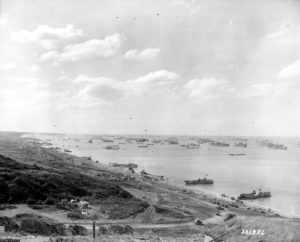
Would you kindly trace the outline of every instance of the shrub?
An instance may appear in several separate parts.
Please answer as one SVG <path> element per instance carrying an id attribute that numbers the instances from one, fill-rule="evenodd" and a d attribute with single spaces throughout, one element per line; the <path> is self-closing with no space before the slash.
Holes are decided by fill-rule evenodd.
<path id="1" fill-rule="evenodd" d="M 54 198 L 50 197 L 48 197 L 44 202 L 45 205 L 53 205 L 57 202 L 56 201 Z"/>
<path id="2" fill-rule="evenodd" d="M 8 200 L 8 196 L 9 188 L 5 180 L 3 180 L 5 179 L 0 177 L 0 192 L 1 190 L 0 197 L 0 203 L 6 203 Z"/>
<path id="3" fill-rule="evenodd" d="M 34 234 L 45 235 L 49 236 L 50 235 L 55 234 L 60 235 L 64 235 L 65 233 L 65 226 L 61 224 L 56 223 L 53 221 L 48 220 L 45 218 L 41 216 L 27 215 L 23 215 L 23 216 L 20 220 L 20 222 L 19 231 L 22 232 Z"/>
<path id="4" fill-rule="evenodd" d="M 18 230 L 18 226 L 11 218 L 5 217 L 0 217 L 0 226 L 4 226 L 5 227 L 5 231 L 8 232 L 17 232 Z"/>
<path id="5" fill-rule="evenodd" d="M 68 228 L 68 229 L 72 234 L 73 235 L 79 235 L 83 236 L 87 235 L 88 232 L 86 228 L 82 226 L 76 225 L 70 225 Z"/>

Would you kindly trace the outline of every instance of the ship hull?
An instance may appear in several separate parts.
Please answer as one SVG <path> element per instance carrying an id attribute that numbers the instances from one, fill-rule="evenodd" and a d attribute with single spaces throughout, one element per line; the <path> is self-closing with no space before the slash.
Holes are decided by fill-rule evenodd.
<path id="1" fill-rule="evenodd" d="M 188 185 L 209 185 L 213 184 L 213 180 L 209 180 L 208 179 L 204 180 L 185 180 L 185 184 Z"/>
<path id="2" fill-rule="evenodd" d="M 251 200 L 263 198 L 267 198 L 271 197 L 271 193 L 269 192 L 264 192 L 260 194 L 241 194 L 238 198 L 238 199 L 243 200 Z"/>

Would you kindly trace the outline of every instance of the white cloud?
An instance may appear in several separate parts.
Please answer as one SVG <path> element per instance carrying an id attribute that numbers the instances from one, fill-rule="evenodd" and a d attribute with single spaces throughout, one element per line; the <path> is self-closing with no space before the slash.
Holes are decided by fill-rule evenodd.
<path id="1" fill-rule="evenodd" d="M 84 30 L 80 29 L 76 29 L 73 25 L 69 24 L 64 27 L 60 28 L 57 28 L 46 25 L 42 25 L 38 27 L 33 31 L 23 30 L 18 31 L 20 32 L 12 33 L 11 36 L 12 40 L 16 42 L 26 43 L 27 42 L 33 42 L 38 44 L 44 48 L 49 50 L 57 48 L 57 43 L 62 40 L 70 40 L 70 39 L 82 36 Z"/>
<path id="2" fill-rule="evenodd" d="M 32 67 L 31 65 L 29 69 L 30 71 L 31 72 L 37 72 L 41 71 L 41 68 L 40 67 L 36 65 L 32 65 Z"/>
<path id="3" fill-rule="evenodd" d="M 43 61 L 49 60 L 53 60 L 58 62 L 67 61 L 76 61 L 80 59 L 84 59 L 96 57 L 107 57 L 115 55 L 118 51 L 122 44 L 123 38 L 120 34 L 116 33 L 106 37 L 102 40 L 98 39 L 92 39 L 82 43 L 70 45 L 66 46 L 62 51 L 51 51 L 44 54 L 39 59 Z"/>
<path id="4" fill-rule="evenodd" d="M 282 69 L 279 74 L 279 78 L 282 79 L 287 79 L 295 77 L 300 76 L 300 60 L 298 60 L 296 61 Z"/>
<path id="5" fill-rule="evenodd" d="M 260 83 L 251 85 L 248 87 L 241 90 L 236 95 L 240 98 L 265 97 L 267 96 L 272 97 L 277 97 L 279 96 L 289 89 L 292 84 L 291 82 L 276 82 L 272 83 Z"/>
<path id="6" fill-rule="evenodd" d="M 257 97 L 267 96 L 271 94 L 273 90 L 272 85 L 271 83 L 261 83 L 259 84 L 254 84 L 240 91 L 239 95 L 238 96 L 242 98 L 246 98 Z"/>
<path id="7" fill-rule="evenodd" d="M 91 77 L 83 75 L 78 76 L 74 81 L 74 83 L 80 85 L 84 85 L 83 90 L 82 88 L 78 94 L 78 97 L 81 101 L 84 100 L 88 103 L 89 102 L 95 103 L 95 99 L 103 100 L 108 102 L 121 99 L 123 97 L 131 95 L 139 95 L 147 93 L 151 93 L 156 90 L 160 90 L 166 86 L 166 85 L 170 84 L 180 77 L 178 74 L 164 70 L 160 70 L 138 78 L 130 80 L 124 81 L 119 81 L 112 79 L 104 77 Z"/>
<path id="8" fill-rule="evenodd" d="M 112 79 L 104 77 L 92 77 L 84 75 L 79 75 L 73 82 L 79 85 L 84 85 L 83 89 L 80 90 L 76 95 L 72 97 L 73 102 L 79 107 L 90 107 L 110 103 L 111 101 L 118 100 L 123 97 L 126 91 L 126 85 L 119 81 Z"/>
<path id="9" fill-rule="evenodd" d="M 228 92 L 232 91 L 229 87 L 226 81 L 221 79 L 208 78 L 204 78 L 202 79 L 193 79 L 189 81 L 183 86 L 183 90 L 184 94 L 185 94 L 192 98 L 196 98 L 207 99 L 216 98 L 223 94 L 224 92 Z"/>
<path id="10" fill-rule="evenodd" d="M 1 15 L 0 16 L 0 26 L 4 26 L 8 24 L 9 20 L 8 19 L 8 15 L 7 14 L 3 14 Z"/>
<path id="11" fill-rule="evenodd" d="M 136 49 L 132 49 L 128 51 L 124 54 L 124 58 L 126 59 L 135 60 L 149 60 L 154 58 L 160 53 L 160 49 L 158 48 L 147 48 L 145 49 L 140 51 Z"/>
<path id="12" fill-rule="evenodd" d="M 3 70 L 11 70 L 16 69 L 17 65 L 14 63 L 8 63 L 4 64 L 0 64 L 0 69 Z"/>
<path id="13" fill-rule="evenodd" d="M 179 75 L 173 72 L 170 72 L 166 70 L 162 70 L 154 72 L 153 72 L 139 78 L 127 81 L 126 84 L 129 88 L 130 92 L 137 93 L 135 94 L 140 94 L 148 90 L 152 89 L 156 87 L 162 87 L 169 84 L 173 83 L 175 80 L 179 78 Z"/>

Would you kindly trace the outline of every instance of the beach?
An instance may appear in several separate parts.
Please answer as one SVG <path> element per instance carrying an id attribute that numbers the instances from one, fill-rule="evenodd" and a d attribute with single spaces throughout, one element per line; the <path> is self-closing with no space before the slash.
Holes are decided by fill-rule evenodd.
<path id="1" fill-rule="evenodd" d="M 250 192 L 259 188 L 272 192 L 273 196 L 268 199 L 261 199 L 249 202 L 250 204 L 272 209 L 283 215 L 291 217 L 300 217 L 300 193 L 298 189 L 300 185 L 300 178 L 298 174 L 300 171 L 300 148 L 296 146 L 298 141 L 296 138 L 240 137 L 205 137 L 215 140 L 221 140 L 232 145 L 228 147 L 211 146 L 206 143 L 202 144 L 196 149 L 188 149 L 180 145 L 190 143 L 198 138 L 186 136 L 176 138 L 179 142 L 178 144 L 158 143 L 143 147 L 135 142 L 126 142 L 125 140 L 133 136 L 113 136 L 105 138 L 113 143 L 103 142 L 100 138 L 94 139 L 92 144 L 87 141 L 94 136 L 82 135 L 37 135 L 33 136 L 39 138 L 44 142 L 51 142 L 50 147 L 59 147 L 63 150 L 64 148 L 72 150 L 72 154 L 80 156 L 91 156 L 93 160 L 98 160 L 102 163 L 107 164 L 114 162 L 125 163 L 132 162 L 138 164 L 140 170 L 144 169 L 152 174 L 159 175 L 164 175 L 168 177 L 170 181 L 179 186 L 184 186 L 184 180 L 193 179 L 197 179 L 206 175 L 214 179 L 214 186 L 194 186 L 190 188 L 196 191 L 199 190 L 216 195 L 226 194 L 231 197 L 236 197 L 240 194 Z M 266 149 L 258 145 L 257 141 L 267 139 L 277 143 L 283 143 L 288 146 L 287 150 Z M 242 139 L 247 139 L 247 147 L 233 146 Z M 152 136 L 149 141 L 144 144 L 151 143 L 151 140 L 163 140 L 171 137 Z M 119 145 L 119 150 L 110 150 L 104 148 L 112 144 Z M 232 156 L 228 154 L 245 154 L 238 156 Z"/>
<path id="2" fill-rule="evenodd" d="M 6 216 L 14 220 L 18 214 L 26 214 L 42 216 L 65 225 L 72 223 L 89 224 L 85 239 L 91 238 L 91 224 L 94 220 L 100 226 L 110 227 L 116 224 L 133 228 L 134 234 L 112 234 L 114 241 L 136 239 L 136 241 L 155 241 L 155 239 L 162 238 L 166 241 L 173 241 L 174 237 L 180 241 L 191 241 L 195 239 L 202 241 L 207 236 L 215 238 L 224 234 L 224 230 L 231 232 L 225 237 L 231 241 L 255 241 L 259 238 L 264 238 L 264 241 L 275 241 L 274 236 L 294 238 L 299 238 L 297 227 L 300 223 L 298 219 L 284 217 L 271 210 L 255 206 L 226 197 L 221 197 L 189 187 L 178 185 L 166 176 L 161 180 L 159 176 L 150 173 L 148 177 L 136 173 L 132 174 L 129 170 L 103 163 L 87 156 L 75 156 L 65 148 L 69 152 L 55 148 L 48 148 L 42 147 L 50 144 L 35 138 L 21 138 L 21 134 L 1 134 L 0 154 L 13 160 L 32 166 L 32 171 L 38 169 L 39 173 L 48 172 L 50 176 L 52 173 L 61 172 L 70 180 L 84 176 L 87 179 L 106 179 L 101 181 L 110 182 L 112 187 L 116 185 L 123 190 L 124 195 L 128 193 L 124 198 L 113 198 L 108 193 L 106 199 L 96 200 L 88 194 L 79 195 L 75 197 L 89 201 L 90 205 L 89 214 L 93 214 L 93 219 L 86 217 L 71 219 L 67 216 L 70 212 L 50 206 L 40 205 L 31 206 L 23 202 L 14 203 L 15 207 L 5 209 L 0 211 L 1 216 Z M 242 234 L 242 229 L 264 229 L 265 235 Z M 112 212 L 108 218 L 105 214 L 99 213 L 99 208 Z M 289 224 L 290 230 L 285 230 L 282 224 Z M 19 237 L 18 233 L 10 233 L 9 237 Z M 129 199 L 133 199 L 134 203 L 129 206 Z M 198 226 L 196 220 L 202 221 Z M 43 239 L 50 238 L 44 235 Z M 114 204 L 120 204 L 116 208 Z M 106 239 L 110 238 L 102 234 Z M 127 210 L 122 209 L 127 206 Z M 34 232 L 34 236 L 39 235 Z M 83 239 L 77 241 L 87 241 Z"/>

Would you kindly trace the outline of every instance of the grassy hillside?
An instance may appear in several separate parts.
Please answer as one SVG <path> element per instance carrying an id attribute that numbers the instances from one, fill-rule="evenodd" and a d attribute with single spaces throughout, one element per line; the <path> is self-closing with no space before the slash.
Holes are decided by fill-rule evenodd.
<path id="1" fill-rule="evenodd" d="M 118 205 L 116 211 L 125 211 L 122 217 L 130 216 L 130 215 L 143 210 L 149 205 L 133 197 L 132 195 L 115 184 L 100 178 L 88 176 L 77 172 L 73 173 L 68 171 L 59 171 L 51 169 L 42 168 L 35 165 L 29 165 L 23 164 L 9 158 L 0 155 L 0 188 L 1 192 L 0 197 L 0 203 L 17 203 L 40 204 L 54 204 L 65 198 L 83 198 L 93 203 L 98 204 L 105 203 L 117 197 L 118 199 L 114 201 Z M 128 208 L 128 204 L 130 204 L 130 208 Z"/>

